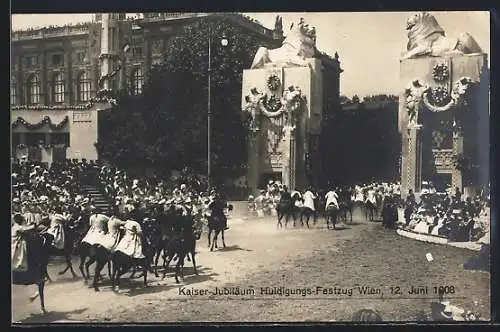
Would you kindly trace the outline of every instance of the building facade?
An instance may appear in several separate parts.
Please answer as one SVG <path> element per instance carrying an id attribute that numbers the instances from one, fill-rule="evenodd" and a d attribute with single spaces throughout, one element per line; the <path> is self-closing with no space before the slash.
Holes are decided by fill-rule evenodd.
<path id="1" fill-rule="evenodd" d="M 92 22 L 81 24 L 11 32 L 11 78 L 10 92 L 12 136 L 11 145 L 13 158 L 31 159 L 49 163 L 55 160 L 68 158 L 94 160 L 98 158 L 95 146 L 98 136 L 98 111 L 109 106 L 95 101 L 96 94 L 102 89 L 121 90 L 125 89 L 131 94 L 141 94 L 149 71 L 153 65 L 160 62 L 170 39 L 182 32 L 183 26 L 202 17 L 217 18 L 221 16 L 226 17 L 249 33 L 257 35 L 263 44 L 271 48 L 280 46 L 284 35 L 280 28 L 268 29 L 249 17 L 234 13 L 167 13 L 139 14 L 132 20 L 123 13 L 96 14 Z M 115 71 L 118 73 L 110 80 L 102 80 L 102 77 Z"/>

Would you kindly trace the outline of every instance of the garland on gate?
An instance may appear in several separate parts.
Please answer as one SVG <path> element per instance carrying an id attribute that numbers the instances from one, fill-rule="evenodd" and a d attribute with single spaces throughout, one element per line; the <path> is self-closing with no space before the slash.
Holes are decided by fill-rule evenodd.
<path id="1" fill-rule="evenodd" d="M 59 130 L 63 128 L 69 121 L 69 117 L 67 115 L 60 123 L 56 124 L 53 124 L 51 119 L 47 116 L 45 116 L 41 121 L 35 124 L 31 124 L 29 123 L 21 117 L 18 117 L 14 123 L 12 123 L 12 128 L 14 129 L 16 128 L 20 125 L 22 125 L 26 128 L 31 130 L 35 130 L 41 128 L 45 125 L 48 125 L 50 129 L 55 130 Z"/>
<path id="2" fill-rule="evenodd" d="M 42 111 L 47 110 L 56 111 L 79 110 L 87 110 L 93 107 L 94 103 L 109 103 L 114 106 L 117 105 L 118 102 L 116 94 L 110 89 L 102 89 L 96 92 L 96 96 L 94 97 L 87 103 L 79 105 L 15 105 L 11 106 L 11 110 L 38 110 Z"/>

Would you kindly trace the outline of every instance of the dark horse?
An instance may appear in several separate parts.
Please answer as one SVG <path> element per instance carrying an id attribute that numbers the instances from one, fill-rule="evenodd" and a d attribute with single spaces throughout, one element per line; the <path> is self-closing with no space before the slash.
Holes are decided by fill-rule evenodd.
<path id="1" fill-rule="evenodd" d="M 291 216 L 294 220 L 294 227 L 295 225 L 295 201 L 299 200 L 298 195 L 294 195 L 293 198 L 287 190 L 281 193 L 280 199 L 277 206 L 277 215 L 278 219 L 277 226 L 283 228 L 282 219 L 285 218 L 285 229 Z"/>
<path id="2" fill-rule="evenodd" d="M 326 208 L 326 218 L 327 228 L 330 229 L 330 224 L 331 222 L 334 230 L 336 226 L 338 212 L 339 210 L 337 206 L 333 204 L 329 204 Z"/>
<path id="3" fill-rule="evenodd" d="M 177 257 L 177 262 L 175 270 L 175 277 L 176 283 L 179 283 L 179 274 L 182 279 L 184 275 L 183 273 L 184 261 L 187 256 L 189 261 L 189 255 L 190 253 L 195 275 L 198 275 L 195 258 L 196 250 L 196 241 L 200 239 L 201 235 L 201 230 L 194 229 L 193 218 L 190 216 L 183 216 L 183 218 L 188 218 L 183 225 L 180 234 L 176 234 L 171 237 L 165 249 L 165 256 L 168 257 L 163 274 L 164 279 L 166 275 L 166 269 L 174 257 Z"/>
<path id="4" fill-rule="evenodd" d="M 208 229 L 209 227 L 208 236 L 208 246 L 212 252 L 214 248 L 218 248 L 217 242 L 219 233 L 221 234 L 223 248 L 226 248 L 224 233 L 224 229 L 227 221 L 227 217 L 223 214 L 211 215 L 213 216 L 208 217 Z M 211 236 L 213 230 L 214 234 L 212 241 L 211 240 Z"/>
<path id="5" fill-rule="evenodd" d="M 38 295 L 40 297 L 41 309 L 44 314 L 47 312 L 45 308 L 44 297 L 44 289 L 47 266 L 49 245 L 44 238 L 36 230 L 24 231 L 21 237 L 26 241 L 27 249 L 27 255 L 28 271 L 12 271 L 12 283 L 15 285 L 31 285 L 36 284 L 38 287 L 38 293 L 31 297 L 30 298 L 31 301 L 35 300 Z"/>
<path id="6" fill-rule="evenodd" d="M 224 234 L 225 228 L 227 225 L 227 218 L 223 211 L 227 207 L 230 212 L 233 208 L 232 205 L 226 203 L 219 199 L 217 199 L 209 205 L 212 211 L 211 216 L 208 217 L 208 246 L 212 252 L 214 248 L 218 248 L 217 244 L 218 236 L 221 233 L 223 247 L 226 247 Z M 213 239 L 211 243 L 211 235 L 213 231 L 214 233 Z"/>
<path id="7" fill-rule="evenodd" d="M 347 190 L 343 190 L 340 192 L 339 203 L 339 214 L 343 222 L 347 223 L 347 214 L 349 214 L 349 221 L 352 222 L 353 209 L 354 205 L 354 204 L 351 197 L 351 193 Z"/>
<path id="8" fill-rule="evenodd" d="M 137 266 L 141 266 L 143 270 L 143 278 L 144 286 L 147 286 L 147 274 L 150 269 L 152 258 L 148 255 L 141 258 L 134 258 L 127 255 L 119 251 L 115 251 L 111 256 L 112 264 L 112 289 L 115 290 L 115 286 L 119 286 L 120 281 L 120 277 L 127 272 L 132 268 Z M 146 241 L 143 241 L 143 249 L 146 249 Z M 98 276 L 97 272 L 95 276 Z"/>
<path id="9" fill-rule="evenodd" d="M 46 232 L 42 233 L 42 235 L 45 239 L 45 240 L 48 245 L 49 243 L 47 261 L 50 256 L 63 257 L 65 258 L 66 266 L 63 270 L 58 273 L 60 275 L 64 275 L 69 269 L 72 274 L 73 278 L 78 277 L 73 268 L 71 260 L 74 249 L 74 243 L 75 239 L 78 235 L 79 223 L 69 222 L 63 224 L 64 238 L 64 245 L 62 249 L 57 248 L 53 245 L 54 237 L 53 235 Z M 48 281 L 52 281 L 48 274 L 47 269 L 44 274 Z"/>

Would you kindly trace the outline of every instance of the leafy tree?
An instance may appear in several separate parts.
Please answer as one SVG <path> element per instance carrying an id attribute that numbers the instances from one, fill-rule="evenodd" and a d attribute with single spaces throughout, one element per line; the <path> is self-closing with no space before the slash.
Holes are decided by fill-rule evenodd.
<path id="1" fill-rule="evenodd" d="M 118 107 L 103 116 L 107 131 L 101 131 L 97 146 L 101 157 L 127 167 L 140 164 L 168 173 L 173 169 L 181 169 L 187 166 L 199 173 L 206 174 L 207 164 L 208 40 L 211 32 L 211 103 L 212 107 L 211 138 L 212 174 L 215 180 L 243 174 L 244 170 L 242 166 L 246 159 L 246 131 L 241 122 L 241 91 L 243 70 L 249 68 L 257 49 L 262 43 L 254 33 L 232 23 L 228 17 L 200 19 L 183 27 L 183 32 L 170 40 L 162 62 L 151 69 L 142 97 L 123 96 Z M 228 45 L 223 47 L 220 42 L 223 36 L 228 40 Z"/>

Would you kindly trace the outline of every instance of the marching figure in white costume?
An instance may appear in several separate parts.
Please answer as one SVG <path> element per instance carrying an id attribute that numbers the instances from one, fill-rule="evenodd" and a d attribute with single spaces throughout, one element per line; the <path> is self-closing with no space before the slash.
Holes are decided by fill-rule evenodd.
<path id="1" fill-rule="evenodd" d="M 90 221 L 90 227 L 86 235 L 82 240 L 82 242 L 85 242 L 91 245 L 98 244 L 103 236 L 107 233 L 106 229 L 109 218 L 103 214 L 97 213 L 96 209 L 92 205 L 91 209 L 91 213 L 89 221 Z"/>

